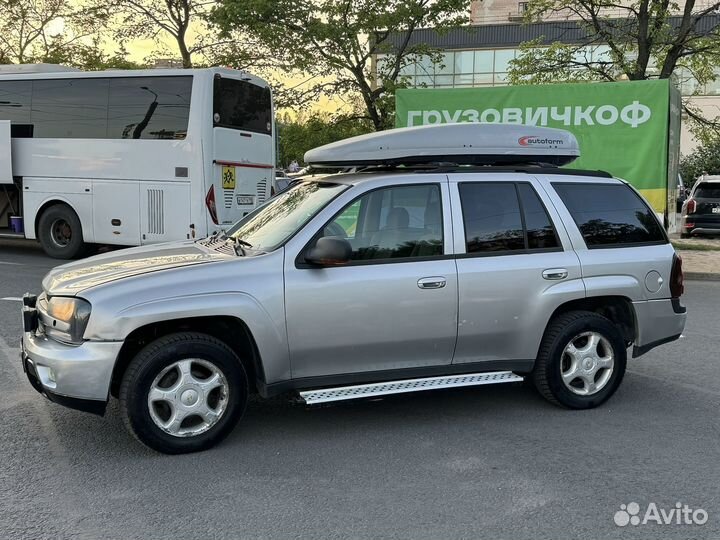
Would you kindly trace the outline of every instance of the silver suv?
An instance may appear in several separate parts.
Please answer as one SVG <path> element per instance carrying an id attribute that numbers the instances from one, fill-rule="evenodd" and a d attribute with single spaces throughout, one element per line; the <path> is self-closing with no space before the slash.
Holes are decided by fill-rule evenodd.
<path id="1" fill-rule="evenodd" d="M 541 394 L 555 404 L 574 409 L 597 407 L 615 393 L 624 375 L 628 347 L 634 357 L 681 336 L 687 315 L 679 300 L 683 290 L 681 263 L 654 212 L 630 185 L 607 174 L 522 164 L 500 167 L 425 163 L 412 166 L 371 167 L 362 172 L 318 177 L 296 183 L 223 233 L 206 239 L 113 252 L 58 267 L 45 276 L 42 295 L 25 295 L 22 363 L 33 386 L 54 402 L 103 415 L 109 396 L 118 398 L 125 425 L 140 441 L 161 452 L 178 453 L 207 449 L 228 435 L 242 415 L 251 392 L 264 397 L 293 392 L 310 404 L 412 391 L 517 381 L 529 376 Z"/>

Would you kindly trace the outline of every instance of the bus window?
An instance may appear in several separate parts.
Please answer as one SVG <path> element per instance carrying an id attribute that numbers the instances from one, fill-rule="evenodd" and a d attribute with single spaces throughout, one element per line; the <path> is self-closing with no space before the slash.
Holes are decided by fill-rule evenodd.
<path id="1" fill-rule="evenodd" d="M 9 120 L 14 123 L 21 124 L 28 124 L 30 121 L 30 107 L 31 101 L 32 81 L 3 81 L 0 85 L 0 119 L 5 120 Z"/>
<path id="2" fill-rule="evenodd" d="M 162 77 L 136 77 L 116 78 L 110 79 L 110 89 L 108 119 L 108 137 L 126 139 L 184 139 L 187 134 L 192 84 L 192 76 L 166 76 Z"/>
<path id="3" fill-rule="evenodd" d="M 271 135 L 272 131 L 272 117 L 271 94 L 269 88 L 257 85 L 247 81 L 220 77 L 216 75 L 214 85 L 214 104 L 213 113 L 215 126 L 237 129 L 250 132 Z"/>
<path id="4" fill-rule="evenodd" d="M 33 81 L 31 121 L 33 125 L 33 136 L 37 138 L 82 138 L 95 139 L 107 137 L 108 78 L 88 78 L 86 79 L 54 79 Z"/>

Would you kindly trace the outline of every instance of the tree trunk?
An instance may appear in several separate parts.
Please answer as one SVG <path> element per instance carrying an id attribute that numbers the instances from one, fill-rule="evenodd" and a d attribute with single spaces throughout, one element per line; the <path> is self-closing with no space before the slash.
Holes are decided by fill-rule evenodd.
<path id="1" fill-rule="evenodd" d="M 180 31 L 177 37 L 177 41 L 184 69 L 189 69 L 193 67 L 191 55 L 190 51 L 189 51 L 185 42 L 185 31 Z"/>

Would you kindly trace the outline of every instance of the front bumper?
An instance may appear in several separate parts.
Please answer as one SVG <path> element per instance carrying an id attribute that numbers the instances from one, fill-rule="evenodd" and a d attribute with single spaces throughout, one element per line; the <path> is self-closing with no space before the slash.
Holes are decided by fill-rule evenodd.
<path id="1" fill-rule="evenodd" d="M 684 329 L 687 315 L 685 307 L 681 304 L 679 299 L 667 299 L 642 301 L 633 303 L 636 319 L 636 334 L 635 345 L 633 349 L 633 357 L 637 357 L 660 345 L 676 340 L 680 337 Z"/>
<path id="2" fill-rule="evenodd" d="M 24 370 L 32 386 L 52 401 L 74 408 L 103 415 L 107 401 L 112 373 L 122 342 L 99 342 L 87 341 L 78 346 L 66 345 L 32 332 L 25 332 L 21 344 L 21 358 Z"/>

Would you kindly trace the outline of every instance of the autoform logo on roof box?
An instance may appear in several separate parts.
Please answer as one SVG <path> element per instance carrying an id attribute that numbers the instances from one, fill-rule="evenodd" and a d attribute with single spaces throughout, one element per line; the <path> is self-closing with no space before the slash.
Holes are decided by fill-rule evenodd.
<path id="1" fill-rule="evenodd" d="M 564 141 L 561 139 L 556 139 L 542 138 L 535 136 L 523 136 L 518 139 L 518 143 L 522 146 L 556 146 L 563 145 Z"/>

